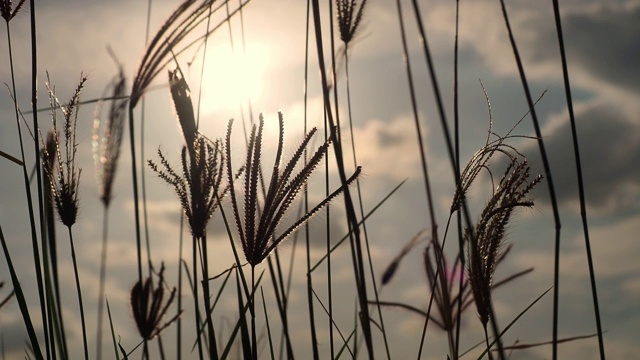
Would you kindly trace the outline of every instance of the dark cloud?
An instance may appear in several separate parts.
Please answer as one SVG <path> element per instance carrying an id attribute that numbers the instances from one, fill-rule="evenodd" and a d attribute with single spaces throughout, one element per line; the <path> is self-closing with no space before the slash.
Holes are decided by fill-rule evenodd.
<path id="1" fill-rule="evenodd" d="M 565 41 L 565 49 L 570 61 L 570 66 L 579 66 L 601 80 L 635 91 L 640 91 L 640 66 L 640 47 L 637 40 L 640 36 L 640 6 L 629 8 L 621 5 L 603 4 L 597 8 L 592 7 L 587 11 L 568 13 L 562 18 L 562 24 Z M 557 60 L 558 52 L 557 46 L 549 46 L 549 44 L 557 44 L 557 38 L 555 26 L 548 26 L 546 30 L 539 32 L 534 38 L 534 43 L 530 47 L 534 60 Z"/>
<path id="2" fill-rule="evenodd" d="M 576 116 L 581 162 L 587 200 L 590 206 L 600 210 L 609 211 L 613 206 L 618 211 L 633 205 L 640 194 L 640 169 L 637 165 L 640 161 L 640 125 L 629 120 L 612 106 L 605 104 L 591 104 L 577 110 Z M 565 202 L 577 199 L 578 192 L 571 129 L 568 119 L 564 117 L 560 125 L 551 134 L 544 136 L 545 144 L 551 164 L 552 175 L 559 201 Z M 530 157 L 536 169 L 541 172 L 542 167 L 536 143 L 530 143 L 524 150 Z M 547 186 L 539 186 L 539 191 Z"/>

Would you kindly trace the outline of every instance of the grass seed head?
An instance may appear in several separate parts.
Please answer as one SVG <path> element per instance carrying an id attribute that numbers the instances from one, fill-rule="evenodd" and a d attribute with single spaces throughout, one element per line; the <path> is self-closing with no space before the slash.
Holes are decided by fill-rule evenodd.
<path id="1" fill-rule="evenodd" d="M 94 114 L 94 118 L 92 142 L 94 161 L 98 184 L 100 198 L 105 206 L 109 206 L 112 196 L 112 187 L 116 172 L 124 130 L 124 126 L 126 117 L 126 107 L 128 101 L 126 97 L 126 80 L 122 67 L 120 66 L 119 72 L 107 87 L 105 94 L 109 94 L 111 99 L 111 103 L 107 117 L 103 122 L 101 118 L 104 102 L 100 101 L 96 107 Z"/>
<path id="2" fill-rule="evenodd" d="M 359 30 L 361 23 L 364 9 L 366 4 L 366 0 L 362 1 L 359 7 L 356 0 L 336 0 L 337 16 L 339 31 L 341 40 L 347 45 L 349 44 Z"/>
<path id="3" fill-rule="evenodd" d="M 13 0 L 0 0 L 0 15 L 4 18 L 7 23 L 15 17 L 22 7 L 27 0 L 20 0 L 13 10 Z"/>
<path id="4" fill-rule="evenodd" d="M 206 235 L 206 227 L 218 205 L 218 198 L 223 196 L 226 191 L 221 191 L 225 162 L 221 140 L 211 141 L 199 135 L 195 140 L 194 152 L 189 153 L 184 145 L 181 152 L 181 171 L 175 171 L 158 148 L 158 155 L 160 159 L 160 166 L 151 160 L 147 160 L 149 167 L 162 179 L 174 188 L 189 223 L 192 235 L 199 239 Z"/>
<path id="5" fill-rule="evenodd" d="M 539 175 L 530 180 L 530 167 L 526 159 L 514 157 L 510 161 L 505 172 L 484 209 L 474 229 L 466 229 L 465 237 L 469 259 L 467 271 L 468 278 L 474 295 L 474 299 L 481 322 L 486 325 L 489 319 L 491 302 L 491 290 L 496 266 L 502 258 L 502 250 L 506 235 L 506 230 L 515 210 L 521 207 L 533 207 L 533 201 L 527 198 L 528 194 L 543 178 Z"/>
<path id="6" fill-rule="evenodd" d="M 291 206 L 326 153 L 329 146 L 329 140 L 325 141 L 310 157 L 306 162 L 302 160 L 304 153 L 317 129 L 313 129 L 307 134 L 288 162 L 281 163 L 284 144 L 284 125 L 283 116 L 279 112 L 279 137 L 275 160 L 272 169 L 271 177 L 265 190 L 264 196 L 260 196 L 257 185 L 262 174 L 262 139 L 264 120 L 261 115 L 259 125 L 253 127 L 250 137 L 246 157 L 244 176 L 244 212 L 240 211 L 234 184 L 233 173 L 231 166 L 230 141 L 232 122 L 229 123 L 226 141 L 227 173 L 234 218 L 246 259 L 253 266 L 260 263 L 285 239 L 307 222 L 315 214 L 343 191 L 343 186 L 335 191 L 308 212 L 304 214 L 283 231 L 278 231 L 282 221 L 288 213 Z M 359 167 L 347 182 L 347 186 L 355 180 L 361 171 Z"/>
<path id="7" fill-rule="evenodd" d="M 164 270 L 164 263 L 157 275 L 158 278 L 157 287 L 155 287 L 151 275 L 143 281 L 145 282 L 138 281 L 133 287 L 130 294 L 130 303 L 135 323 L 142 338 L 149 341 L 159 334 L 179 317 L 180 313 L 164 324 L 161 324 L 163 318 L 166 314 L 175 297 L 176 291 L 175 286 L 171 291 L 168 299 L 164 302 L 166 291 L 166 285 L 163 274 Z"/>
<path id="8" fill-rule="evenodd" d="M 45 145 L 45 158 L 55 157 L 55 164 L 45 163 L 45 175 L 51 189 L 54 203 L 60 219 L 64 225 L 70 228 L 76 221 L 79 206 L 78 191 L 81 169 L 76 167 L 75 158 L 77 149 L 76 132 L 80 100 L 80 94 L 87 79 L 83 74 L 70 100 L 64 104 L 60 102 L 56 96 L 55 91 L 47 73 L 47 87 L 49 95 L 53 128 L 52 138 L 55 145 Z M 64 117 L 62 133 L 64 140 L 64 147 L 60 142 L 60 130 L 58 126 L 56 109 L 60 109 Z M 55 156 L 49 153 L 50 148 L 55 148 Z M 57 176 L 54 175 L 57 168 Z"/>

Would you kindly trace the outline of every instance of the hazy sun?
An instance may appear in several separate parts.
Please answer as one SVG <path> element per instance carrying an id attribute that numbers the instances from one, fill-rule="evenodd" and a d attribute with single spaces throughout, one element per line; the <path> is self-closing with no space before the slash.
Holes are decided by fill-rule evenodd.
<path id="1" fill-rule="evenodd" d="M 256 44 L 247 44 L 245 52 L 236 47 L 235 56 L 228 47 L 220 47 L 212 49 L 207 55 L 202 86 L 202 111 L 209 112 L 222 108 L 234 110 L 249 100 L 256 100 L 261 96 L 264 76 L 268 63 L 269 57 L 266 47 Z"/>

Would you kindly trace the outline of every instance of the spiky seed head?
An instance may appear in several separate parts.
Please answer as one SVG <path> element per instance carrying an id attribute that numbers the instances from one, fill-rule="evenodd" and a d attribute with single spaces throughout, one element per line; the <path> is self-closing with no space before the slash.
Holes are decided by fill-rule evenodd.
<path id="1" fill-rule="evenodd" d="M 195 116 L 190 95 L 190 89 L 179 67 L 177 69 L 168 72 L 169 78 L 170 90 L 180 126 L 185 140 L 186 145 L 190 152 L 194 152 L 194 143 L 197 136 L 197 130 Z"/>
<path id="2" fill-rule="evenodd" d="M 341 40 L 347 45 L 349 44 L 359 30 L 362 19 L 364 9 L 366 4 L 366 0 L 362 1 L 358 9 L 357 0 L 336 0 L 338 26 Z"/>
<path id="3" fill-rule="evenodd" d="M 157 287 L 155 287 L 151 275 L 143 281 L 145 282 L 138 281 L 133 287 L 130 294 L 130 303 L 135 323 L 142 338 L 146 340 L 151 340 L 177 319 L 181 315 L 178 314 L 164 324 L 160 324 L 162 320 L 175 297 L 176 287 L 172 289 L 166 302 L 164 302 L 165 292 L 165 283 L 163 273 L 165 268 L 163 262 L 161 268 L 157 276 L 158 278 Z"/>
<path id="4" fill-rule="evenodd" d="M 101 200 L 105 206 L 109 206 L 112 196 L 113 180 L 114 182 L 124 131 L 124 127 L 126 116 L 126 108 L 128 101 L 126 97 L 126 80 L 122 66 L 119 66 L 120 70 L 105 90 L 104 94 L 110 93 L 111 103 L 108 114 L 104 122 L 102 119 L 102 108 L 104 104 L 102 101 L 98 102 L 94 112 L 94 118 L 92 142 L 93 153 L 95 169 L 98 182 L 99 194 Z"/>
<path id="5" fill-rule="evenodd" d="M 467 271 L 480 321 L 486 326 L 490 316 L 491 292 L 496 265 L 502 258 L 501 254 L 506 235 L 506 229 L 515 210 L 522 207 L 533 207 L 533 201 L 527 198 L 528 193 L 543 179 L 540 175 L 529 181 L 530 169 L 527 159 L 519 159 L 515 157 L 510 160 L 509 165 L 490 199 L 481 213 L 480 218 L 474 229 L 467 229 L 465 233 L 469 261 Z"/>
<path id="6" fill-rule="evenodd" d="M 87 79 L 81 73 L 81 79 L 68 103 L 62 104 L 57 97 L 47 73 L 47 87 L 49 94 L 55 147 L 57 176 L 53 176 L 54 168 L 44 169 L 49 173 L 48 178 L 54 203 L 60 219 L 64 225 L 70 228 L 76 221 L 79 203 L 78 194 L 79 182 L 81 171 L 75 164 L 75 158 L 77 149 L 76 136 L 76 126 L 78 118 L 81 91 Z M 58 127 L 56 107 L 60 109 L 64 118 L 62 133 L 64 138 L 64 146 L 62 148 L 59 137 L 60 131 Z"/>
<path id="7" fill-rule="evenodd" d="M 0 0 L 0 15 L 4 18 L 7 23 L 14 18 L 17 14 L 26 1 L 27 0 L 20 0 L 14 9 L 12 11 L 13 4 L 13 0 Z"/>
<path id="8" fill-rule="evenodd" d="M 279 227 L 289 211 L 291 206 L 324 156 L 329 145 L 329 140 L 325 141 L 310 157 L 303 165 L 300 160 L 317 130 L 313 129 L 306 135 L 302 142 L 289 161 L 280 166 L 283 143 L 284 120 L 279 112 L 279 127 L 280 131 L 278 147 L 271 177 L 264 198 L 259 195 L 257 184 L 261 175 L 262 151 L 262 131 L 264 124 L 264 119 L 260 115 L 260 123 L 252 129 L 247 152 L 244 175 L 244 208 L 241 213 L 232 176 L 230 148 L 231 122 L 229 124 L 226 140 L 227 174 L 229 181 L 229 191 L 235 223 L 237 228 L 245 257 L 252 266 L 259 264 L 285 239 L 296 231 L 321 209 L 342 192 L 345 188 L 341 187 L 335 191 L 309 211 L 293 222 L 291 226 L 280 232 Z M 347 186 L 354 182 L 361 171 L 359 167 L 354 174 L 347 180 Z"/>

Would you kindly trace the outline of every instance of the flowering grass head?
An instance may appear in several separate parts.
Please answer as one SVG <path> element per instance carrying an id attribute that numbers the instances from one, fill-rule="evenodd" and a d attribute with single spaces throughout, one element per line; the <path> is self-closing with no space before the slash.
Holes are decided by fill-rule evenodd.
<path id="1" fill-rule="evenodd" d="M 253 126 L 246 155 L 244 177 L 244 209 L 240 212 L 239 199 L 234 185 L 230 151 L 232 122 L 229 123 L 226 140 L 227 175 L 229 179 L 229 189 L 235 222 L 246 259 L 253 266 L 259 264 L 284 240 L 307 222 L 315 214 L 343 191 L 344 187 L 339 188 L 284 230 L 279 231 L 279 226 L 293 203 L 326 153 L 331 142 L 327 140 L 313 152 L 308 161 L 304 162 L 304 153 L 318 129 L 314 128 L 304 137 L 301 145 L 297 148 L 289 161 L 281 162 L 284 144 L 284 125 L 283 116 L 279 112 L 279 136 L 278 145 L 270 179 L 262 197 L 257 189 L 262 171 L 262 145 L 264 121 L 261 115 L 259 124 Z M 347 182 L 347 186 L 357 178 L 361 171 L 359 167 Z M 301 169 L 295 171 L 300 163 Z"/>
<path id="2" fill-rule="evenodd" d="M 45 161 L 45 176 L 48 183 L 59 218 L 65 226 L 70 227 L 76 222 L 79 206 L 78 191 L 81 169 L 76 167 L 75 158 L 77 150 L 76 129 L 80 100 L 80 94 L 87 79 L 83 74 L 70 100 L 64 104 L 60 102 L 55 93 L 55 89 L 51 84 L 48 74 L 47 88 L 49 93 L 53 131 L 47 138 L 53 141 L 44 147 L 44 157 L 48 159 L 55 159 L 55 161 Z M 63 115 L 62 129 L 59 128 L 57 109 L 61 111 Z M 64 146 L 60 142 L 60 132 L 64 139 Z M 50 154 L 52 148 L 56 155 Z"/>

